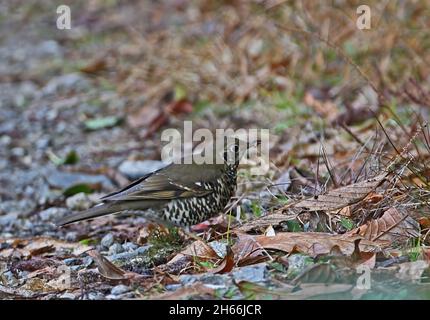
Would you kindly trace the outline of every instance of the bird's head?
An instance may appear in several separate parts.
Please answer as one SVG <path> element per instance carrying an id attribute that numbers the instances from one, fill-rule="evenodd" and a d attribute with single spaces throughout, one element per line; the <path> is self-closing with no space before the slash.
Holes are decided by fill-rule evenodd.
<path id="1" fill-rule="evenodd" d="M 241 159 L 247 153 L 250 148 L 258 146 L 262 141 L 258 140 L 252 142 L 248 142 L 234 137 L 225 137 L 225 145 L 223 157 L 225 163 L 230 166 L 238 166 Z"/>

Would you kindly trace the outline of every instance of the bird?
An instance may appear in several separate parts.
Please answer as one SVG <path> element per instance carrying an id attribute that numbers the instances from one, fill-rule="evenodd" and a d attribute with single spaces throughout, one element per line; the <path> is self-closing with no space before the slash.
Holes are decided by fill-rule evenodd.
<path id="1" fill-rule="evenodd" d="M 259 139 L 251 144 L 237 138 L 227 138 L 220 155 L 223 161 L 198 164 L 193 161 L 189 164 L 179 163 L 172 163 L 160 169 L 146 175 L 129 184 L 120 190 L 109 194 L 101 198 L 101 203 L 87 210 L 79 212 L 63 217 L 56 221 L 57 227 L 110 214 L 123 213 L 142 216 L 151 221 L 162 225 L 188 228 L 207 220 L 221 212 L 234 194 L 236 187 L 237 173 L 240 160 L 247 150 L 259 144 Z"/>

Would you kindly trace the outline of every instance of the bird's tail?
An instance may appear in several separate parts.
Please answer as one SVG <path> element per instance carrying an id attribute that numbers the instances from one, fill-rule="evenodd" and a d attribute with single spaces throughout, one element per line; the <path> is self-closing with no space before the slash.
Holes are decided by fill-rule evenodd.
<path id="1" fill-rule="evenodd" d="M 101 216 L 118 212 L 124 210 L 120 204 L 110 203 L 103 203 L 87 210 L 75 213 L 61 218 L 54 223 L 58 226 L 63 226 L 72 223 L 84 220 L 95 218 Z"/>

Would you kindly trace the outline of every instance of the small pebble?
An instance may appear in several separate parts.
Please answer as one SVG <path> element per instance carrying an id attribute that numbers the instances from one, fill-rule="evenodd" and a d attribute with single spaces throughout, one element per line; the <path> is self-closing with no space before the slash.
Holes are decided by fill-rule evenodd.
<path id="1" fill-rule="evenodd" d="M 84 258 L 83 261 L 83 266 L 87 267 L 91 265 L 93 262 L 93 258 L 89 256 L 88 256 Z"/>
<path id="2" fill-rule="evenodd" d="M 40 212 L 39 215 L 42 221 L 52 221 L 60 218 L 64 216 L 68 211 L 67 209 L 59 207 L 52 207 L 50 208 L 49 208 Z"/>
<path id="3" fill-rule="evenodd" d="M 217 241 L 213 241 L 208 244 L 212 247 L 212 248 L 217 254 L 219 257 L 223 257 L 226 255 L 227 251 L 227 244 L 224 242 Z"/>
<path id="4" fill-rule="evenodd" d="M 69 209 L 78 211 L 85 210 L 91 207 L 92 203 L 92 202 L 86 194 L 82 192 L 80 192 L 66 199 L 66 205 Z"/>
<path id="5" fill-rule="evenodd" d="M 138 179 L 144 175 L 159 169 L 167 165 L 161 161 L 149 160 L 137 161 L 133 161 L 127 160 L 120 164 L 118 169 L 120 173 L 124 175 L 130 179 Z"/>
<path id="6" fill-rule="evenodd" d="M 106 249 L 111 247 L 114 242 L 114 238 L 113 234 L 109 233 L 102 238 L 102 239 L 100 243 L 102 247 Z"/>
<path id="7" fill-rule="evenodd" d="M 137 249 L 138 247 L 139 246 L 131 242 L 127 242 L 122 245 L 122 246 L 125 252 L 126 251 L 133 251 Z"/>
<path id="8" fill-rule="evenodd" d="M 73 242 L 77 241 L 77 232 L 73 231 L 69 232 L 65 235 L 65 237 L 66 241 Z"/>
<path id="9" fill-rule="evenodd" d="M 151 245 L 147 245 L 140 247 L 135 250 L 131 252 L 124 252 L 116 254 L 111 255 L 108 257 L 110 261 L 116 261 L 129 260 L 134 258 L 138 256 L 139 255 L 143 255 L 150 247 L 151 249 Z"/>
<path id="10" fill-rule="evenodd" d="M 126 293 L 126 292 L 130 291 L 130 288 L 124 285 L 117 285 L 111 289 L 111 294 L 116 296 L 119 295 Z"/>
<path id="11" fill-rule="evenodd" d="M 114 255 L 120 253 L 124 251 L 122 245 L 118 243 L 115 243 L 109 247 L 109 249 L 108 254 L 110 255 Z"/>
<path id="12" fill-rule="evenodd" d="M 105 298 L 106 297 L 102 294 L 97 292 L 89 292 L 87 296 L 88 300 L 104 300 Z"/>
<path id="13" fill-rule="evenodd" d="M 61 299 L 74 300 L 76 298 L 74 294 L 70 293 L 67 293 L 67 292 L 58 297 Z"/>
<path id="14" fill-rule="evenodd" d="M 2 278 L 3 278 L 5 282 L 4 284 L 7 286 L 12 286 L 18 282 L 18 280 L 16 279 L 11 271 L 7 271 L 2 274 Z"/>
<path id="15" fill-rule="evenodd" d="M 74 265 L 79 264 L 81 263 L 81 259 L 79 258 L 66 258 L 68 259 L 64 259 L 63 261 L 67 266 L 71 266 Z"/>
<path id="16" fill-rule="evenodd" d="M 255 265 L 247 266 L 234 269 L 233 273 L 233 277 L 236 282 L 243 281 L 257 282 L 261 282 L 267 280 L 267 267 L 265 263 L 261 263 Z"/>
<path id="17" fill-rule="evenodd" d="M 180 284 L 167 284 L 165 287 L 166 290 L 170 291 L 174 291 L 182 287 L 182 285 Z"/>

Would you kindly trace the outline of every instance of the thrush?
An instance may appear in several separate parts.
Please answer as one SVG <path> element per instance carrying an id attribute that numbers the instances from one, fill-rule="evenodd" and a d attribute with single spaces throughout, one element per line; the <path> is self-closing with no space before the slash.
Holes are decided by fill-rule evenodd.
<path id="1" fill-rule="evenodd" d="M 234 193 L 236 186 L 237 173 L 239 162 L 244 153 L 254 145 L 246 144 L 241 140 L 235 138 L 232 142 L 228 143 L 219 155 L 222 161 L 198 164 L 193 161 L 190 165 L 182 163 L 177 164 L 173 163 L 163 168 L 148 174 L 133 182 L 119 191 L 111 193 L 101 198 L 101 203 L 85 211 L 79 212 L 65 217 L 56 222 L 57 226 L 61 226 L 80 221 L 116 213 L 123 213 L 140 215 L 151 221 L 166 225 L 186 227 L 200 223 L 212 217 L 222 211 Z"/>

